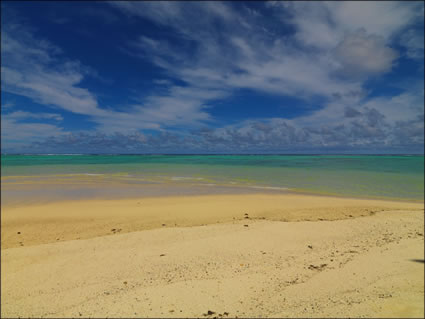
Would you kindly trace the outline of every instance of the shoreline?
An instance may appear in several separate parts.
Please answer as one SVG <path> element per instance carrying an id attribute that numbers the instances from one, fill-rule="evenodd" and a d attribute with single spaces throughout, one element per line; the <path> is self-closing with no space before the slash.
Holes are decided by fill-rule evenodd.
<path id="1" fill-rule="evenodd" d="M 423 210 L 423 203 L 390 201 L 309 195 L 289 193 L 281 194 L 256 193 L 252 194 L 222 194 L 166 196 L 113 199 L 70 200 L 15 206 L 2 206 L 2 232 L 1 237 L 2 249 L 23 246 L 78 239 L 85 239 L 113 234 L 117 232 L 123 233 L 167 227 L 186 227 L 225 223 L 246 219 L 278 221 L 288 222 L 336 220 L 369 216 L 381 211 L 398 210 Z"/>
<path id="2" fill-rule="evenodd" d="M 42 204 L 66 202 L 98 200 L 136 200 L 140 199 L 197 196 L 236 195 L 294 195 L 309 196 L 353 200 L 371 200 L 400 203 L 412 203 L 425 204 L 425 199 L 419 199 L 398 197 L 374 196 L 340 194 L 310 190 L 280 187 L 267 186 L 223 184 L 177 184 L 162 182 L 148 184 L 138 184 L 136 188 L 131 184 L 120 184 L 98 187 L 99 185 L 95 183 L 85 185 L 88 191 L 97 188 L 103 191 L 110 189 L 112 194 L 103 193 L 84 194 L 70 195 L 70 191 L 77 188 L 80 189 L 82 185 L 76 184 L 75 185 L 57 184 L 63 186 L 68 186 L 68 189 L 56 189 L 59 193 L 55 195 L 41 196 L 25 196 L 29 194 L 18 194 L 13 192 L 22 192 L 24 189 L 21 184 L 17 189 L 13 189 L 13 185 L 2 185 L 2 197 L 9 197 L 14 198 L 14 201 L 2 201 L 1 206 L 3 208 L 19 207 Z M 26 185 L 30 187 L 27 192 L 33 192 L 33 182 Z M 125 194 L 125 191 L 133 190 L 133 194 Z M 18 199 L 23 197 L 25 197 L 24 201 Z M 47 184 L 47 186 L 54 186 L 54 184 Z M 155 190 L 155 188 L 163 188 L 160 190 Z M 116 194 L 116 190 L 121 191 Z M 186 192 L 182 193 L 183 188 Z"/>

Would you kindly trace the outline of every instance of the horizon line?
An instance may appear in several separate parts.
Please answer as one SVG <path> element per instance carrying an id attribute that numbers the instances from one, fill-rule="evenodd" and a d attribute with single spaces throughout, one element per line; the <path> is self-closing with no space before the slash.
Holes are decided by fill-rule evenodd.
<path id="1" fill-rule="evenodd" d="M 195 155 L 203 155 L 207 156 L 214 155 L 226 155 L 230 156 L 239 155 L 244 155 L 248 156 L 253 155 L 275 155 L 298 156 L 303 155 L 308 156 L 335 155 L 365 156 L 398 156 L 402 155 L 407 156 L 424 156 L 424 153 L 1 153 L 0 155 L 29 155 L 27 156 L 35 155 L 56 156 L 54 155 L 72 156 L 76 156 L 80 155 L 89 156 L 105 155 L 108 156 L 129 155 L 133 156 L 170 155 L 176 156 Z"/>

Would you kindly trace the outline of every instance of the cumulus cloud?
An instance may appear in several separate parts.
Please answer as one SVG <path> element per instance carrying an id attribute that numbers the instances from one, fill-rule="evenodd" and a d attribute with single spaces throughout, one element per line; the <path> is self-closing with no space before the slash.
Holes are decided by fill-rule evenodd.
<path id="1" fill-rule="evenodd" d="M 224 151 L 306 149 L 314 147 L 370 147 L 402 145 L 423 145 L 420 119 L 423 114 L 423 89 L 409 89 L 397 95 L 369 97 L 365 85 L 366 81 L 391 71 L 398 59 L 402 46 L 406 49 L 406 57 L 417 60 L 423 53 L 423 33 L 412 27 L 415 23 L 423 21 L 423 4 L 418 2 L 266 2 L 266 10 L 255 10 L 244 5 L 221 2 L 129 2 L 118 1 L 107 3 L 131 19 L 145 19 L 168 31 L 174 37 L 151 36 L 143 31 L 126 43 L 120 43 L 128 53 L 159 66 L 168 79 L 154 79 L 161 89 L 139 98 L 142 102 L 119 106 L 119 113 L 114 106 L 100 105 L 94 92 L 82 86 L 84 77 L 94 76 L 96 72 L 74 60 L 67 59 L 61 49 L 19 23 L 9 23 L 2 30 L 2 88 L 6 91 L 25 96 L 43 105 L 85 115 L 94 123 L 96 132 L 64 133 L 59 123 L 42 128 L 32 127 L 51 133 L 52 139 L 32 146 L 45 147 L 52 145 L 94 150 L 122 150 L 131 152 L 179 149 Z M 231 96 L 241 88 L 269 94 L 294 97 L 312 103 L 321 99 L 316 111 L 291 120 L 280 118 L 247 121 L 230 126 L 212 128 L 214 121 L 210 109 L 214 102 Z M 9 113 L 5 119 L 10 130 L 24 124 L 21 119 L 48 120 L 48 111 L 38 118 L 30 114 Z M 147 129 L 160 132 L 152 135 L 139 132 Z M 184 128 L 186 133 L 176 133 L 178 128 Z M 190 128 L 195 134 L 187 133 Z"/>
<path id="2" fill-rule="evenodd" d="M 332 49 L 343 39 L 346 33 L 351 33 L 363 29 L 369 34 L 383 37 L 387 42 L 395 37 L 407 27 L 419 21 L 423 21 L 423 3 L 415 2 L 391 1 L 392 2 L 372 1 L 367 2 L 351 1 L 327 2 L 316 2 L 294 1 L 292 2 L 279 2 L 275 3 L 275 7 L 281 7 L 282 11 L 277 11 L 284 18 L 296 27 L 296 38 L 301 43 L 323 49 Z"/>
<path id="3" fill-rule="evenodd" d="M 318 125 L 314 127 L 300 127 L 288 120 L 276 118 L 276 119 L 246 121 L 238 124 L 219 128 L 207 128 L 196 130 L 191 133 L 164 132 L 158 135 L 136 133 L 128 134 L 80 133 L 64 135 L 47 139 L 43 142 L 33 144 L 32 148 L 46 150 L 53 147 L 56 151 L 67 150 L 78 152 L 89 149 L 93 152 L 148 153 L 173 152 L 220 153 L 271 152 L 307 152 L 313 150 L 330 151 L 335 150 L 342 151 L 365 150 L 370 152 L 388 149 L 388 145 L 403 150 L 417 151 L 423 148 L 423 116 L 409 121 L 400 121 L 394 124 L 386 122 L 385 117 L 375 109 L 366 109 L 357 116 L 344 123 L 338 123 Z"/>
<path id="4" fill-rule="evenodd" d="M 367 35 L 365 30 L 361 28 L 361 30 L 347 35 L 341 43 L 339 43 L 335 50 L 336 57 L 342 65 L 343 72 L 350 75 L 366 75 L 384 73 L 390 71 L 395 60 L 398 56 L 396 51 L 387 46 L 383 37 L 372 35 Z"/>
<path id="5" fill-rule="evenodd" d="M 343 109 L 339 108 L 343 115 L 337 114 L 335 118 L 327 118 L 321 115 L 318 120 L 313 114 L 309 120 L 297 118 L 291 120 L 280 118 L 275 118 L 243 121 L 236 124 L 213 128 L 209 127 L 180 132 L 164 131 L 158 134 L 126 133 L 128 134 L 86 133 L 64 135 L 47 139 L 42 143 L 35 143 L 32 147 L 41 149 L 51 147 L 58 149 L 71 149 L 76 152 L 80 152 L 85 149 L 89 149 L 94 152 L 107 152 L 138 153 L 183 152 L 209 153 L 284 152 L 352 152 L 361 151 L 372 152 L 386 151 L 415 152 L 423 152 L 424 142 L 424 118 L 423 105 L 416 105 L 421 110 L 406 117 L 393 117 L 391 112 L 384 113 L 386 105 L 406 102 L 411 98 L 415 102 L 416 89 L 385 100 L 377 98 L 365 103 Z"/>

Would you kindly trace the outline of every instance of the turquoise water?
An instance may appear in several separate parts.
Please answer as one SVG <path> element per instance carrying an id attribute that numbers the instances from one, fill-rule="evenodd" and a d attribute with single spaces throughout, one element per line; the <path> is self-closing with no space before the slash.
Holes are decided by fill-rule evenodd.
<path id="1" fill-rule="evenodd" d="M 77 179 L 86 176 L 95 181 L 112 183 L 116 181 L 127 184 L 150 183 L 167 183 L 199 185 L 223 185 L 239 187 L 289 189 L 289 190 L 345 196 L 418 200 L 424 200 L 424 156 L 358 156 L 336 155 L 184 155 L 1 155 L 2 188 L 9 183 L 16 183 L 25 179 L 44 178 L 67 180 Z"/>

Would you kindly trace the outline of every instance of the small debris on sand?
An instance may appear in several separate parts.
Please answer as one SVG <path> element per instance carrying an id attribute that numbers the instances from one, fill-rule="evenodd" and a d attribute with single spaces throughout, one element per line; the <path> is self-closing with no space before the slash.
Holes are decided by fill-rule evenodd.
<path id="1" fill-rule="evenodd" d="M 244 227 L 249 227 L 249 226 L 245 224 Z"/>
<path id="2" fill-rule="evenodd" d="M 21 232 L 17 232 L 17 234 L 21 234 Z"/>
<path id="3" fill-rule="evenodd" d="M 165 256 L 165 254 L 160 254 L 160 257 Z"/>
<path id="4" fill-rule="evenodd" d="M 309 265 L 308 269 L 315 270 L 320 270 L 328 265 L 326 264 L 321 264 L 320 266 L 310 265 Z"/>
<path id="5" fill-rule="evenodd" d="M 312 249 L 314 247 L 312 245 L 308 245 L 308 248 Z"/>

